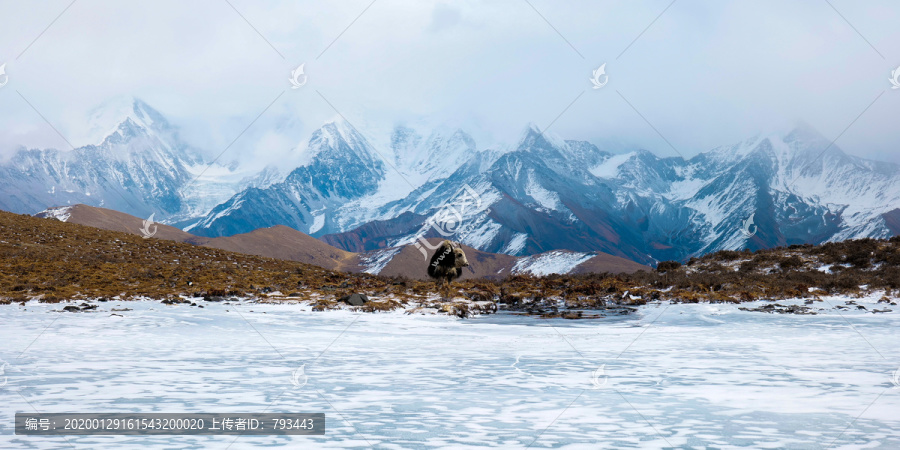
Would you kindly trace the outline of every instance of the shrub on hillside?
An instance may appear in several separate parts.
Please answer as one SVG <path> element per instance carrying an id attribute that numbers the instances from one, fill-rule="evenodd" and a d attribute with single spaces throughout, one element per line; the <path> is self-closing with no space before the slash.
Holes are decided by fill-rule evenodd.
<path id="1" fill-rule="evenodd" d="M 793 255 L 794 256 L 780 258 L 778 261 L 779 268 L 785 271 L 799 268 L 803 266 L 803 261 L 799 256 Z"/>
<path id="2" fill-rule="evenodd" d="M 739 271 L 742 273 L 747 273 L 755 271 L 759 266 L 759 262 L 754 259 L 742 262 L 739 267 Z"/>
<path id="3" fill-rule="evenodd" d="M 681 267 L 681 263 L 674 261 L 661 261 L 657 266 L 656 270 L 660 273 L 664 273 L 671 272 L 677 270 Z"/>
<path id="4" fill-rule="evenodd" d="M 713 254 L 720 260 L 727 261 L 731 261 L 739 258 L 742 256 L 741 252 L 730 250 L 723 250 Z"/>

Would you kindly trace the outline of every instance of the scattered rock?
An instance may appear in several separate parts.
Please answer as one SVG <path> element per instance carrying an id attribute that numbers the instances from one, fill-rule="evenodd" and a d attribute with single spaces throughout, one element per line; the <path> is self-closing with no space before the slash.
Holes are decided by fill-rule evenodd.
<path id="1" fill-rule="evenodd" d="M 543 319 L 548 319 L 559 318 L 571 320 L 590 319 L 597 319 L 607 317 L 605 314 L 586 314 L 582 311 L 566 311 L 566 312 L 555 314 L 546 314 L 539 316 Z"/>
<path id="2" fill-rule="evenodd" d="M 192 303 L 188 300 L 184 299 L 166 299 L 161 302 L 162 303 L 167 305 L 178 304 L 183 304 Z"/>
<path id="3" fill-rule="evenodd" d="M 354 293 L 356 294 L 349 295 L 342 298 L 338 301 L 346 303 L 352 306 L 361 306 L 370 300 L 368 298 L 365 294 Z"/>
<path id="4" fill-rule="evenodd" d="M 483 290 L 471 290 L 473 291 L 466 292 L 466 296 L 473 301 L 493 301 L 493 295 Z"/>
<path id="5" fill-rule="evenodd" d="M 441 311 L 445 313 L 450 315 L 454 315 L 460 318 L 466 318 L 470 316 L 470 312 L 468 304 L 464 303 L 450 303 L 441 305 Z"/>
<path id="6" fill-rule="evenodd" d="M 61 310 L 71 312 L 80 312 L 93 310 L 97 309 L 98 305 L 92 305 L 83 302 L 81 305 L 70 305 L 66 306 Z"/>
<path id="7" fill-rule="evenodd" d="M 753 308 L 739 307 L 738 309 L 742 311 L 755 312 L 777 313 L 782 314 L 814 315 L 818 314 L 811 308 L 803 305 L 784 305 L 776 303 L 774 304 L 767 304 L 757 308 Z"/>

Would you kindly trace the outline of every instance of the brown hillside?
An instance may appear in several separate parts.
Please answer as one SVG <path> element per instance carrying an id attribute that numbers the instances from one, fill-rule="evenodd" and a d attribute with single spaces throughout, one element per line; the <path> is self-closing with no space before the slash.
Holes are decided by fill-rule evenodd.
<path id="1" fill-rule="evenodd" d="M 373 301 L 358 308 L 363 311 L 381 311 L 410 306 L 412 311 L 424 308 L 465 316 L 475 310 L 489 312 L 500 308 L 557 318 L 564 309 L 602 309 L 614 306 L 643 304 L 651 300 L 730 302 L 806 298 L 806 305 L 821 303 L 833 306 L 823 295 L 861 296 L 874 294 L 883 296 L 871 310 L 850 300 L 834 308 L 854 308 L 874 313 L 891 312 L 900 284 L 900 237 L 884 240 L 867 239 L 814 246 L 806 245 L 749 252 L 722 251 L 682 264 L 664 261 L 656 271 L 639 271 L 632 274 L 590 274 L 537 277 L 517 275 L 499 280 L 460 280 L 440 293 L 435 282 L 330 271 L 313 265 L 251 255 L 160 239 L 145 239 L 136 235 L 0 211 L 0 304 L 35 299 L 52 302 L 69 299 L 149 297 L 179 303 L 181 294 L 220 302 L 224 296 L 243 296 L 268 301 L 290 300 L 308 302 L 317 310 L 335 308 L 338 300 L 352 293 L 366 293 Z M 773 304 L 750 310 L 758 311 L 816 314 L 812 306 Z M 423 266 L 420 253 L 406 255 L 410 269 Z M 476 265 L 481 255 L 468 248 Z M 488 271 L 493 262 L 487 261 L 479 270 Z M 450 303 L 441 300 L 449 294 Z"/>
<path id="2" fill-rule="evenodd" d="M 143 227 L 143 219 L 118 211 L 81 204 L 70 206 L 53 208 L 47 211 L 64 211 L 68 216 L 65 221 L 67 222 L 99 228 L 106 230 L 124 232 L 144 236 L 140 231 Z M 155 227 L 156 231 L 152 238 L 183 242 L 202 243 L 203 238 L 197 239 L 198 237 L 174 227 L 162 224 L 155 223 L 150 228 L 151 233 Z M 52 217 L 46 213 L 39 213 L 36 217 Z"/>
<path id="3" fill-rule="evenodd" d="M 41 298 L 45 300 L 76 298 L 80 296 L 105 297 L 120 295 L 125 298 L 136 296 L 163 298 L 181 294 L 217 292 L 221 295 L 238 295 L 264 287 L 275 289 L 292 289 L 300 285 L 315 285 L 327 282 L 332 277 L 329 271 L 312 265 L 225 251 L 162 239 L 145 239 L 134 234 L 107 230 L 75 224 L 0 211 L 0 297 L 11 299 Z M 348 275 L 342 274 L 339 278 L 346 279 Z"/>
<path id="4" fill-rule="evenodd" d="M 258 229 L 251 232 L 227 237 L 221 237 L 213 238 L 203 245 L 215 248 L 249 254 L 302 262 L 319 266 L 327 269 L 354 272 L 360 272 L 359 259 L 357 254 L 340 250 L 297 230 L 284 226 L 279 225 L 273 227 Z"/>
<path id="5" fill-rule="evenodd" d="M 358 258 L 355 254 L 338 249 L 292 228 L 281 226 L 260 229 L 247 233 L 224 237 L 211 238 L 196 236 L 171 226 L 155 223 L 150 230 L 157 226 L 157 232 L 151 238 L 183 242 L 253 255 L 275 258 L 312 264 L 328 269 L 359 272 Z M 66 222 L 99 228 L 112 231 L 119 231 L 142 236 L 143 220 L 131 215 L 108 209 L 79 204 L 69 207 L 53 208 L 54 213 L 42 213 L 37 217 L 53 217 L 65 208 Z"/>
<path id="6" fill-rule="evenodd" d="M 604 253 L 597 253 L 596 255 L 576 267 L 571 273 L 574 274 L 597 273 L 633 273 L 642 270 L 649 271 L 651 268 L 642 264 L 620 257 Z"/>
<path id="7" fill-rule="evenodd" d="M 212 238 L 196 236 L 168 225 L 156 224 L 157 232 L 152 238 L 170 240 L 255 255 L 313 264 L 328 269 L 356 273 L 367 269 L 366 261 L 383 252 L 387 242 L 366 240 L 364 231 L 370 227 L 384 226 L 388 222 L 374 222 L 351 232 L 338 235 L 327 235 L 322 238 L 336 243 L 343 239 L 360 240 L 354 245 L 358 248 L 373 247 L 372 251 L 360 254 L 342 250 L 294 229 L 284 226 L 271 227 L 233 236 Z M 37 216 L 65 218 L 67 222 L 142 236 L 143 219 L 112 210 L 79 204 L 74 206 L 53 208 Z M 485 252 L 463 245 L 474 273 L 466 270 L 463 279 L 481 278 L 500 279 L 510 274 L 519 258 L 513 256 Z M 382 270 L 380 274 L 388 276 L 400 276 L 423 280 L 428 279 L 426 272 L 427 263 L 415 245 L 408 245 L 400 250 Z M 573 273 L 630 273 L 651 268 L 627 259 L 599 252 L 595 256 L 575 268 Z M 407 214 L 406 219 L 414 221 L 422 219 L 418 216 Z M 429 238 L 432 244 L 440 243 L 440 238 Z"/>

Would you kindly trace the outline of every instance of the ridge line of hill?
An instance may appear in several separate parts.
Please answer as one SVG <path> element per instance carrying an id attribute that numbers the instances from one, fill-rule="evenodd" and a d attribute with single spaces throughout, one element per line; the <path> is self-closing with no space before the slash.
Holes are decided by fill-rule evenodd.
<path id="1" fill-rule="evenodd" d="M 249 254 L 307 263 L 328 269 L 354 273 L 361 272 L 376 273 L 389 276 L 403 276 L 416 279 L 427 279 L 426 262 L 417 248 L 413 245 L 381 249 L 360 253 L 345 251 L 290 227 L 279 225 L 230 236 L 209 238 L 195 235 L 165 224 L 153 224 L 150 231 L 156 230 L 152 237 Z M 503 278 L 518 269 L 539 275 L 551 270 L 567 269 L 562 273 L 628 273 L 651 268 L 627 259 L 600 252 L 589 254 L 574 252 L 554 251 L 528 257 L 521 257 L 485 252 L 463 245 L 464 249 L 469 258 L 473 272 L 464 274 L 463 278 Z M 35 215 L 44 218 L 55 218 L 66 222 L 140 235 L 144 219 L 114 210 L 79 204 L 71 206 L 50 208 Z M 434 246 L 440 239 L 430 237 L 429 242 Z M 574 254 L 581 258 L 565 258 Z"/>

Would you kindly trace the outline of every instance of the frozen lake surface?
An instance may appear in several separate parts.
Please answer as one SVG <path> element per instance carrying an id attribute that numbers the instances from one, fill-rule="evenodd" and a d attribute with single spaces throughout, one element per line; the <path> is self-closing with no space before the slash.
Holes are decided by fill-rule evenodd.
<path id="1" fill-rule="evenodd" d="M 464 320 L 445 316 L 411 316 L 400 313 L 358 314 L 348 311 L 313 312 L 303 305 L 205 303 L 205 308 L 147 302 L 103 302 L 95 312 L 58 312 L 65 304 L 0 305 L 0 367 L 0 448 L 250 448 L 284 446 L 290 448 L 459 448 L 464 447 L 541 448 L 900 448 L 900 390 L 891 380 L 900 363 L 900 312 L 873 314 L 853 308 L 839 313 L 822 301 L 820 315 L 784 315 L 739 311 L 736 305 L 646 305 L 635 315 L 610 319 L 570 321 L 499 315 Z M 327 418 L 326 436 L 79 436 L 55 437 L 15 436 L 12 429 L 14 413 L 35 412 L 324 412 Z M 877 297 L 853 300 L 872 309 Z M 115 314 L 112 308 L 132 308 Z"/>

